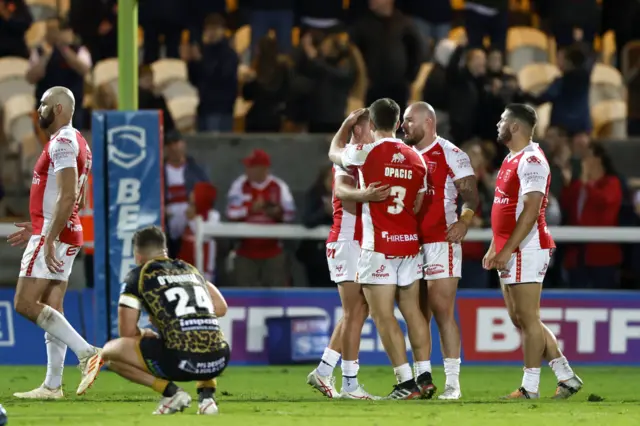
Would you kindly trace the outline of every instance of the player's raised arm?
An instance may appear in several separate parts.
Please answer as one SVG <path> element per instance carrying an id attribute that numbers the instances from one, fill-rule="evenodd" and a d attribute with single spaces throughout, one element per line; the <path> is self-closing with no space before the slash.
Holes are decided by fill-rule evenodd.
<path id="1" fill-rule="evenodd" d="M 210 282 L 207 282 L 208 290 L 213 302 L 214 306 L 215 315 L 219 318 L 224 316 L 227 312 L 228 308 L 227 302 L 219 290 L 215 285 Z"/>
<path id="2" fill-rule="evenodd" d="M 343 160 L 343 154 L 347 149 L 347 145 L 349 141 L 351 131 L 361 115 L 367 111 L 366 109 L 359 109 L 352 112 L 345 120 L 332 140 L 329 152 L 329 158 L 335 165 L 344 166 L 345 164 Z"/>

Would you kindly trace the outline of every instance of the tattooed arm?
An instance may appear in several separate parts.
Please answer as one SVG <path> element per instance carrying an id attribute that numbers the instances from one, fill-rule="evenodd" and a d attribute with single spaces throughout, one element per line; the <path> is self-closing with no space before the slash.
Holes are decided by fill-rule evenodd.
<path id="1" fill-rule="evenodd" d="M 453 181 L 463 201 L 461 219 L 464 219 L 465 213 L 464 215 L 465 210 L 470 210 L 474 213 L 479 204 L 478 183 L 475 175 L 469 176 Z M 466 221 L 467 225 L 469 225 L 473 216 L 472 214 Z"/>
<path id="2" fill-rule="evenodd" d="M 476 175 L 471 175 L 453 181 L 463 201 L 462 212 L 458 221 L 452 224 L 449 228 L 447 234 L 447 241 L 455 243 L 460 243 L 466 235 L 469 227 L 475 214 L 475 210 L 478 206 L 479 202 L 478 185 Z"/>

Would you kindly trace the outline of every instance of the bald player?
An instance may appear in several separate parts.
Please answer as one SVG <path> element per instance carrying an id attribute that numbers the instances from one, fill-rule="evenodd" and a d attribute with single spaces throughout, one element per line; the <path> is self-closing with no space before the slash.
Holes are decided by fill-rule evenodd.
<path id="1" fill-rule="evenodd" d="M 64 87 L 53 87 L 43 94 L 38 112 L 39 125 L 50 137 L 35 165 L 30 194 L 30 222 L 16 224 L 19 230 L 8 237 L 8 242 L 13 246 L 26 247 L 22 259 L 14 303 L 16 312 L 44 329 L 48 360 L 46 378 L 41 386 L 29 392 L 13 394 L 15 397 L 29 399 L 59 399 L 63 397 L 62 386 L 62 375 L 67 346 L 75 353 L 83 376 L 76 393 L 81 396 L 93 383 L 103 363 L 99 349 L 89 344 L 74 329 L 64 317 L 63 300 L 74 260 L 83 243 L 83 234 L 78 212 L 84 202 L 86 180 L 91 168 L 91 152 L 86 141 L 78 131 L 71 126 L 76 101 L 71 91 Z"/>
<path id="2" fill-rule="evenodd" d="M 462 396 L 459 383 L 461 342 L 459 328 L 455 318 L 455 299 L 459 280 L 461 276 L 462 252 L 460 243 L 465 236 L 479 202 L 476 178 L 469 157 L 452 143 L 436 134 L 436 116 L 432 107 L 423 101 L 410 105 L 404 115 L 403 129 L 405 133 L 405 143 L 411 146 L 422 155 L 428 170 L 427 179 L 428 187 L 419 217 L 420 237 L 424 255 L 424 279 L 421 284 L 421 308 L 428 322 L 434 317 L 440 332 L 446 379 L 445 389 L 438 399 L 457 400 Z M 457 202 L 459 194 L 463 202 L 461 216 L 457 216 Z"/>

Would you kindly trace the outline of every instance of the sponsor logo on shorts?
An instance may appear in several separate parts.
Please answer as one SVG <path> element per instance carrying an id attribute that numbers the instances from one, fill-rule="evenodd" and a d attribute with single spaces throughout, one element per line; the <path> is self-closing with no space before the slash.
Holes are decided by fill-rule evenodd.
<path id="1" fill-rule="evenodd" d="M 346 275 L 347 273 L 347 269 L 345 264 L 343 263 L 345 262 L 340 262 L 334 266 L 335 272 L 335 277 L 342 277 Z"/>
<path id="2" fill-rule="evenodd" d="M 546 273 L 548 269 L 548 263 L 545 263 L 542 269 L 539 273 L 540 276 L 544 276 Z"/>
<path id="3" fill-rule="evenodd" d="M 501 271 L 499 277 L 502 279 L 511 278 L 511 275 L 509 271 Z"/>
<path id="4" fill-rule="evenodd" d="M 420 275 L 420 273 L 424 273 L 424 265 L 421 263 L 420 262 L 417 266 L 417 271 Z"/>
<path id="5" fill-rule="evenodd" d="M 439 264 L 428 264 L 430 265 L 426 265 L 424 273 L 429 276 L 434 275 L 441 274 L 445 272 L 445 269 L 443 265 Z"/>
<path id="6" fill-rule="evenodd" d="M 73 246 L 68 248 L 65 254 L 69 257 L 74 256 L 78 253 L 79 249 L 79 247 L 78 247 Z"/>
<path id="7" fill-rule="evenodd" d="M 391 275 L 388 273 L 384 272 L 386 268 L 385 265 L 381 265 L 372 275 L 372 277 L 377 278 L 387 278 Z"/>

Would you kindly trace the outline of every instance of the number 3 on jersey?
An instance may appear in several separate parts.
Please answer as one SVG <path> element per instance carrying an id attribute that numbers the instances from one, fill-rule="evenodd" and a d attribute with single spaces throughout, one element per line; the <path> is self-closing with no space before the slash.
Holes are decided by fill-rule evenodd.
<path id="1" fill-rule="evenodd" d="M 210 296 L 204 288 L 200 286 L 192 286 L 192 292 L 182 287 L 175 287 L 167 289 L 164 294 L 168 301 L 171 303 L 177 300 L 177 303 L 175 307 L 175 315 L 179 317 L 196 314 L 198 308 L 210 314 L 214 314 L 214 308 Z"/>
<path id="2" fill-rule="evenodd" d="M 404 207 L 404 200 L 406 196 L 406 188 L 399 186 L 394 186 L 390 188 L 390 196 L 394 198 L 390 201 L 392 201 L 392 205 L 388 206 L 387 211 L 390 214 L 395 214 L 393 215 L 399 214 L 403 211 Z"/>

